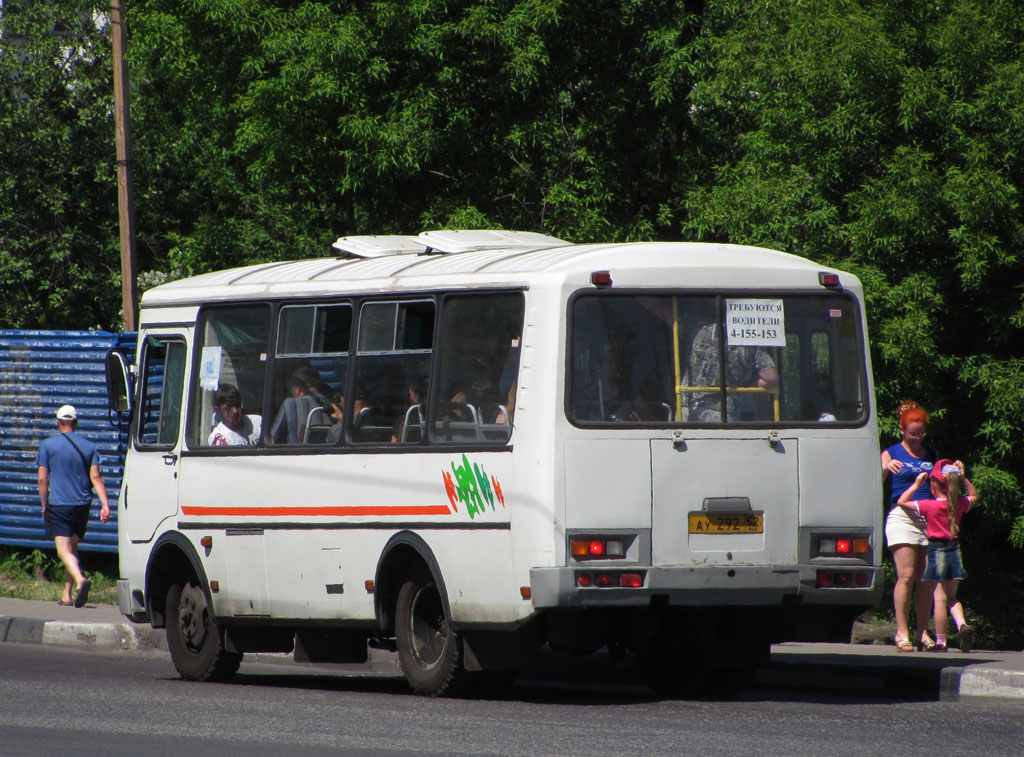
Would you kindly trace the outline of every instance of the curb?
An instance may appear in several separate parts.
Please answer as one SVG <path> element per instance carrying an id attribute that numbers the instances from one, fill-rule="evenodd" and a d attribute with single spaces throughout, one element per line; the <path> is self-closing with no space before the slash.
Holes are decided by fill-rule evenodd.
<path id="1" fill-rule="evenodd" d="M 966 669 L 961 676 L 959 686 L 959 696 L 1010 698 L 1024 698 L 1024 672 L 987 668 Z"/>
<path id="2" fill-rule="evenodd" d="M 0 618 L 0 643 L 9 642 L 74 646 L 84 646 L 96 649 L 135 651 L 167 651 L 166 637 L 163 632 L 147 627 L 139 627 L 130 623 L 82 623 L 44 620 L 4 616 Z"/>
<path id="3" fill-rule="evenodd" d="M 955 702 L 965 697 L 1024 699 L 1024 671 L 981 666 L 907 667 L 888 660 L 860 660 L 855 663 L 824 663 L 809 659 L 774 661 L 759 672 L 754 683 L 755 689 L 767 686 L 838 693 L 947 701 Z M 84 623 L 0 615 L 0 642 L 78 646 L 94 650 L 119 651 L 168 651 L 165 632 L 129 622 Z M 338 670 L 346 674 L 395 675 L 399 672 L 394 659 L 381 657 L 368 669 L 358 671 Z M 295 664 L 289 656 L 262 653 L 245 657 L 251 661 Z"/>

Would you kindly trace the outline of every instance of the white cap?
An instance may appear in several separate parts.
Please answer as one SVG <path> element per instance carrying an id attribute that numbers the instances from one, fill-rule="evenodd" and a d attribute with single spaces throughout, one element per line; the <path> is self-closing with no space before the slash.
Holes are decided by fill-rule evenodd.
<path id="1" fill-rule="evenodd" d="M 68 405 L 62 405 L 56 413 L 56 417 L 61 420 L 77 420 L 77 412 L 74 406 Z"/>

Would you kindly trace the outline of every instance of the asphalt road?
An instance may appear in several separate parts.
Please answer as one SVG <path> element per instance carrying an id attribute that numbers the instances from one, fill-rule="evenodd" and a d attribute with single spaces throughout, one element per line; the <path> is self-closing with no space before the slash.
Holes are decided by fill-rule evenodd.
<path id="1" fill-rule="evenodd" d="M 56 646 L 0 644 L 0 755 L 114 755 L 213 754 L 230 756 L 354 754 L 539 755 L 750 755 L 799 754 L 1001 755 L 1020 754 L 1024 737 L 1024 720 L 1020 700 L 972 700 L 968 702 L 909 702 L 754 690 L 731 702 L 661 701 L 619 685 L 592 685 L 582 690 L 556 680 L 514 687 L 507 697 L 489 700 L 434 700 L 409 695 L 402 679 L 347 676 L 297 671 L 293 665 L 246 664 L 230 684 L 192 684 L 179 680 L 166 654 L 105 653 Z"/>

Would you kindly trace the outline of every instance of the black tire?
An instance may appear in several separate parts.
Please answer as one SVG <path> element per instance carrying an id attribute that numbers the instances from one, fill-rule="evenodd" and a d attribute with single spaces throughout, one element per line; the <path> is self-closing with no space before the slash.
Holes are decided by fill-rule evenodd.
<path id="1" fill-rule="evenodd" d="M 195 577 L 191 576 L 185 581 L 172 584 L 167 594 L 166 609 L 166 628 L 168 645 L 172 660 L 180 676 L 186 680 L 224 682 L 230 679 L 240 666 L 242 655 L 224 650 L 222 633 L 212 617 L 205 593 Z"/>
<path id="2" fill-rule="evenodd" d="M 435 581 L 426 573 L 417 573 L 409 576 L 403 583 L 398 594 L 395 616 L 396 624 L 395 632 L 399 661 L 406 680 L 415 693 L 431 696 L 454 696 L 467 692 L 472 685 L 472 677 L 462 666 L 462 642 L 452 627 Z"/>

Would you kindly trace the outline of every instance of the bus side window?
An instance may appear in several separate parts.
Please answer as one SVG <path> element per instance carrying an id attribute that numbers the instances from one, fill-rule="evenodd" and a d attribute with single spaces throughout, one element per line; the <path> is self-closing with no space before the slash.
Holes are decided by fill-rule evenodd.
<path id="1" fill-rule="evenodd" d="M 514 417 L 524 310 L 523 295 L 518 292 L 481 295 L 448 295 L 442 304 L 441 331 L 438 341 L 438 387 L 431 395 L 434 399 L 432 436 L 436 441 L 456 443 L 506 443 L 511 435 Z"/>
<path id="2" fill-rule="evenodd" d="M 222 385 L 236 388 L 241 396 L 241 412 L 249 418 L 249 422 L 255 430 L 262 423 L 263 401 L 270 329 L 271 310 L 268 305 L 206 308 L 201 314 L 196 329 L 196 349 L 199 353 L 197 372 L 193 379 L 193 390 L 190 394 L 190 424 L 188 435 L 191 447 L 204 447 L 210 445 L 210 434 L 220 421 L 215 405 L 216 390 Z"/>
<path id="3" fill-rule="evenodd" d="M 141 445 L 171 447 L 177 442 L 185 371 L 185 344 L 179 340 L 162 340 L 149 337 L 144 345 L 142 402 L 136 441 Z"/>
<path id="4" fill-rule="evenodd" d="M 336 435 L 331 434 L 330 427 L 339 421 L 341 409 L 335 404 L 339 396 L 344 396 L 347 377 L 352 323 L 352 306 L 347 303 L 292 305 L 281 308 L 277 331 L 274 364 L 272 375 L 270 412 L 266 414 L 267 442 L 277 444 L 325 444 L 341 438 L 340 427 Z"/>
<path id="5" fill-rule="evenodd" d="M 425 400 L 434 342 L 435 303 L 431 300 L 379 301 L 365 303 L 360 311 L 356 352 L 356 391 L 365 398 L 365 406 L 357 413 L 353 411 L 350 432 L 354 442 L 375 443 L 416 443 L 422 439 L 422 404 Z"/>

